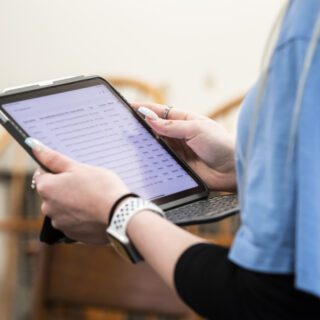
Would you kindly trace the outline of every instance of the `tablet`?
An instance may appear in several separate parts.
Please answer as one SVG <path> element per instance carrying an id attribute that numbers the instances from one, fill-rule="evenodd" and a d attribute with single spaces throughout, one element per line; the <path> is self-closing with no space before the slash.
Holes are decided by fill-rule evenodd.
<path id="1" fill-rule="evenodd" d="M 29 147 L 25 145 L 24 140 L 30 136 L 39 140 L 49 147 L 62 153 L 80 162 L 112 170 L 120 176 L 132 192 L 136 193 L 143 198 L 151 200 L 164 209 L 170 208 L 208 196 L 208 191 L 205 185 L 186 163 L 177 157 L 167 144 L 153 133 L 145 123 L 142 117 L 137 114 L 123 97 L 105 80 L 99 77 L 85 77 L 80 79 L 55 82 L 43 86 L 39 85 L 8 93 L 0 97 L 0 113 L 1 122 L 8 131 L 33 158 L 33 155 Z"/>

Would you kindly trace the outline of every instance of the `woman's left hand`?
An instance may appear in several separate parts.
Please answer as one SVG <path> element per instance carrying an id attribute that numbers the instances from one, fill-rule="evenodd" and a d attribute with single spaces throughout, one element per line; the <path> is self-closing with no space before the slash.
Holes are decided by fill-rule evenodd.
<path id="1" fill-rule="evenodd" d="M 53 173 L 40 172 L 35 176 L 36 188 L 38 193 L 43 201 L 41 206 L 41 210 L 43 214 L 51 218 L 52 225 L 63 232 L 67 237 L 81 242 L 95 244 L 103 244 L 108 242 L 106 231 L 110 210 L 115 201 L 123 195 L 129 192 L 128 188 L 124 183 L 114 172 L 107 170 L 79 163 L 57 152 L 50 149 L 34 139 L 29 139 L 27 144 L 32 147 L 34 155 L 48 169 Z"/>

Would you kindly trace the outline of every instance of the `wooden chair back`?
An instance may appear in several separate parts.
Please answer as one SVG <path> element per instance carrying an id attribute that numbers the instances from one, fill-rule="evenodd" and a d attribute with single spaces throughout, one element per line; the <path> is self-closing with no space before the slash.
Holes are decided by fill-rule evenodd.
<path id="1" fill-rule="evenodd" d="M 164 105 L 165 101 L 164 93 L 158 88 L 143 81 L 131 78 L 117 77 L 110 77 L 106 76 L 105 78 L 125 96 L 129 100 L 133 102 L 138 101 L 142 102 L 147 101 L 157 102 Z"/>
<path id="2" fill-rule="evenodd" d="M 71 316 L 81 314 L 84 319 L 89 319 L 90 310 L 97 309 L 114 312 L 154 315 L 169 315 L 185 319 L 191 316 L 191 312 L 180 300 L 174 292 L 168 288 L 149 266 L 144 263 L 137 265 L 132 265 L 124 260 L 109 246 L 100 247 L 74 244 L 74 245 L 43 246 L 40 252 L 40 264 L 34 309 L 33 319 L 76 319 Z"/>
<path id="3" fill-rule="evenodd" d="M 240 106 L 244 98 L 244 95 L 239 95 L 226 103 L 221 105 L 221 106 L 216 107 L 212 112 L 208 114 L 208 117 L 217 121 L 223 124 L 231 134 L 236 135 L 236 128 L 239 110 L 240 110 Z"/>

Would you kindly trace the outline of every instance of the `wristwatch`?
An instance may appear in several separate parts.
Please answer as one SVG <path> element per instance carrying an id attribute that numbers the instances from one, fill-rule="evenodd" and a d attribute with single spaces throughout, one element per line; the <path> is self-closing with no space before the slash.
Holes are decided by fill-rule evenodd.
<path id="1" fill-rule="evenodd" d="M 150 201 L 134 197 L 136 198 L 128 198 L 119 204 L 116 208 L 113 215 L 109 225 L 106 231 L 110 237 L 111 243 L 121 256 L 133 263 L 137 263 L 143 259 L 132 243 L 130 241 L 127 235 L 127 226 L 131 218 L 137 213 L 145 210 L 149 210 L 158 214 L 163 217 L 165 217 L 163 210 L 156 205 Z"/>

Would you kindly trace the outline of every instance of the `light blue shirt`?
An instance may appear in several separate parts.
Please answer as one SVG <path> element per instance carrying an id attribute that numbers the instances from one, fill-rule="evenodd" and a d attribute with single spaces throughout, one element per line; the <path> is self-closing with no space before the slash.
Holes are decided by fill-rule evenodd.
<path id="1" fill-rule="evenodd" d="M 242 189 L 244 174 L 245 155 L 249 129 L 252 119 L 252 113 L 257 89 L 254 87 L 245 99 L 239 119 L 236 158 L 238 184 L 241 201 L 241 212 L 242 224 L 237 234 L 229 255 L 231 260 L 242 267 L 259 272 L 286 274 L 294 273 L 297 288 L 320 296 L 320 45 L 318 44 L 307 81 L 303 97 L 301 113 L 299 119 L 296 145 L 292 165 L 288 167 L 287 163 L 288 143 L 293 108 L 297 92 L 297 88 L 306 55 L 317 19 L 320 14 L 320 0 L 293 0 L 284 19 L 281 32 L 269 65 L 267 82 L 261 104 L 255 136 L 249 158 L 246 188 Z"/>

